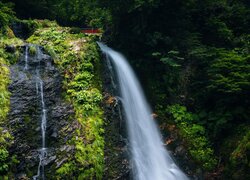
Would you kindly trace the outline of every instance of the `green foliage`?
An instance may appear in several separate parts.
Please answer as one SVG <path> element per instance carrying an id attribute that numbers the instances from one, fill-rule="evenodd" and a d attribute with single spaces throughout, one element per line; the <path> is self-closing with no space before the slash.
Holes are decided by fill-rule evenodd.
<path id="1" fill-rule="evenodd" d="M 215 39 L 217 39 L 221 42 L 225 42 L 227 43 L 231 41 L 233 37 L 233 32 L 227 27 L 226 23 L 217 18 L 213 17 L 211 17 L 211 18 L 207 20 L 207 25 L 209 30 L 211 34 L 209 35 L 211 36 Z"/>
<path id="2" fill-rule="evenodd" d="M 0 38 L 0 59 L 1 57 L 4 61 L 4 63 L 2 63 L 7 65 L 16 63 L 19 57 L 20 52 L 18 47 L 22 45 L 23 45 L 23 41 L 14 37 L 12 37 L 4 36 Z M 12 46 L 17 50 L 13 53 L 10 53 L 5 51 L 5 47 L 8 46 Z M 7 67 L 6 65 L 5 67 Z"/>
<path id="3" fill-rule="evenodd" d="M 249 165 L 250 159 L 249 161 L 250 145 L 250 132 L 249 129 L 238 143 L 236 148 L 235 149 L 232 153 L 230 159 L 232 166 L 237 167 L 241 165 L 245 166 L 246 169 L 248 169 L 250 164 Z M 241 159 L 241 161 L 238 160 Z"/>
<path id="4" fill-rule="evenodd" d="M 76 166 L 71 163 L 65 163 L 58 169 L 57 169 L 56 173 L 59 174 L 64 175 L 62 174 L 67 175 L 68 175 L 72 177 L 73 175 L 73 171 L 74 173 Z"/>
<path id="5" fill-rule="evenodd" d="M 56 21 L 52 21 L 47 19 L 42 19 L 44 20 L 32 20 L 39 25 L 38 26 L 38 27 L 43 28 L 54 27 L 58 27 L 58 25 Z"/>
<path id="6" fill-rule="evenodd" d="M 99 79 L 98 66 L 100 57 L 95 40 L 96 36 L 86 36 L 82 34 L 71 34 L 71 28 L 51 27 L 39 29 L 27 40 L 30 42 L 43 45 L 48 52 L 52 55 L 64 78 L 64 88 L 67 93 L 66 98 L 73 104 L 75 111 L 75 117 L 78 121 L 79 127 L 74 133 L 73 138 L 69 141 L 67 143 L 75 146 L 75 152 L 68 161 L 63 164 L 56 172 L 58 178 L 72 178 L 72 174 L 79 179 L 102 179 L 102 176 L 104 168 L 104 142 L 103 135 L 104 131 L 102 127 L 103 125 L 103 111 L 101 108 L 100 104 L 102 100 L 100 80 Z"/>
<path id="7" fill-rule="evenodd" d="M 250 56 L 248 56 L 242 55 L 234 51 L 231 51 L 223 50 L 218 49 L 218 53 L 216 53 L 216 57 L 215 59 L 211 64 L 208 70 L 208 74 L 210 78 L 210 84 L 207 88 L 211 90 L 227 94 L 235 94 L 244 95 L 250 88 Z"/>
<path id="8" fill-rule="evenodd" d="M 250 175 L 249 170 L 250 147 L 250 128 L 249 124 L 245 124 L 237 126 L 236 126 L 233 131 L 233 135 L 231 135 L 227 138 L 225 140 L 221 147 L 221 152 L 223 153 L 224 161 L 226 162 L 224 179 L 230 179 L 249 179 Z"/>
<path id="9" fill-rule="evenodd" d="M 5 118 L 8 112 L 9 108 L 9 93 L 7 89 L 8 87 L 9 79 L 8 74 L 9 76 L 9 70 L 5 62 L 1 57 L 0 60 L 0 85 L 1 83 L 0 90 L 0 104 L 1 108 L 0 113 L 0 122 L 2 122 Z"/>
<path id="10" fill-rule="evenodd" d="M 178 65 L 178 60 L 183 60 L 183 58 L 179 57 L 179 52 L 177 51 L 172 50 L 168 52 L 167 55 L 168 56 L 165 56 L 161 57 L 161 53 L 157 52 L 152 53 L 152 56 L 156 57 L 160 57 L 160 61 L 166 65 L 167 65 L 171 67 L 180 67 L 179 63 Z"/>
<path id="11" fill-rule="evenodd" d="M 15 19 L 15 14 L 13 10 L 12 11 L 13 5 L 12 3 L 4 3 L 0 2 L 0 33 L 5 33 L 6 28 L 11 22 L 12 21 Z"/>
<path id="12" fill-rule="evenodd" d="M 16 7 L 17 14 L 22 17 L 31 18 L 46 19 L 44 18 L 51 19 L 55 19 L 63 25 L 68 24 L 80 26 L 80 27 L 87 26 L 102 28 L 109 22 L 111 21 L 111 17 L 108 9 L 100 5 L 99 0 L 70 0 L 72 1 L 64 0 L 32 0 L 34 1 L 24 0 L 21 2 L 17 0 L 11 0 L 16 3 L 17 9 Z"/>
<path id="13" fill-rule="evenodd" d="M 29 19 L 30 20 L 18 20 L 17 22 L 22 24 L 23 26 L 23 28 L 29 35 L 33 34 L 36 29 L 39 28 L 40 25 L 39 25 L 38 21 L 33 20 Z"/>
<path id="14" fill-rule="evenodd" d="M 224 130 L 229 129 L 235 124 L 247 121 L 249 114 L 247 97 L 249 96 L 250 83 L 250 77 L 248 72 L 250 71 L 249 61 L 249 57 L 244 46 L 234 50 L 228 50 L 220 48 L 214 48 L 202 47 L 197 50 L 193 50 L 190 58 L 194 59 L 197 63 L 196 67 L 195 76 L 191 82 L 191 89 L 190 93 L 196 102 L 197 112 L 201 115 L 199 123 L 204 125 L 207 129 L 211 138 L 219 138 Z M 244 44 L 248 43 L 247 39 Z"/>
<path id="15" fill-rule="evenodd" d="M 197 119 L 197 115 L 187 112 L 187 111 L 186 107 L 182 106 L 178 105 L 173 105 L 168 107 L 167 111 L 169 112 L 176 123 L 178 128 L 180 129 L 180 134 L 187 144 L 188 151 L 191 156 L 195 161 L 201 165 L 203 169 L 207 170 L 211 170 L 214 169 L 217 162 L 216 158 L 215 158 L 213 150 L 209 144 L 209 142 L 206 136 L 206 132 L 203 126 L 200 125 L 195 122 L 199 119 Z"/>
<path id="16" fill-rule="evenodd" d="M 0 38 L 0 108 L 0 161 L 0 178 L 4 178 L 5 176 L 9 171 L 12 166 L 12 165 L 16 163 L 14 156 L 11 156 L 8 151 L 10 146 L 13 142 L 13 138 L 9 131 L 8 127 L 6 125 L 7 115 L 9 111 L 10 101 L 10 94 L 8 90 L 8 86 L 10 81 L 9 76 L 9 72 L 10 74 L 9 67 L 11 61 L 12 63 L 12 59 L 16 56 L 18 57 L 18 54 L 14 54 L 5 52 L 5 46 L 9 45 L 13 45 L 16 46 L 21 44 L 22 42 L 19 40 L 15 38 L 9 38 L 5 36 L 4 36 Z"/>
<path id="17" fill-rule="evenodd" d="M 36 54 L 36 47 L 34 46 L 29 46 L 29 54 L 33 56 Z"/>
<path id="18" fill-rule="evenodd" d="M 7 159 L 8 161 L 9 154 L 7 150 L 5 149 L 0 149 L 0 175 L 1 175 L 5 174 L 8 170 L 9 167 L 8 166 Z"/>

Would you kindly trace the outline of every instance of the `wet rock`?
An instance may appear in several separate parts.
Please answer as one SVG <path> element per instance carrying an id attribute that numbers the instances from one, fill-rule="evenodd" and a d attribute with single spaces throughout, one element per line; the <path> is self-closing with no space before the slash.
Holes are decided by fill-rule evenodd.
<path id="1" fill-rule="evenodd" d="M 61 166 L 62 164 L 67 161 L 68 158 L 63 158 L 61 161 L 57 162 L 56 163 L 56 168 L 62 167 Z"/>
<path id="2" fill-rule="evenodd" d="M 43 92 L 47 118 L 46 139 L 46 157 L 43 161 L 46 170 L 45 174 L 54 174 L 56 165 L 53 163 L 60 161 L 62 155 L 74 150 L 72 147 L 67 147 L 61 151 L 59 150 L 62 145 L 65 145 L 65 139 L 72 139 L 72 134 L 67 132 L 74 131 L 75 126 L 70 117 L 74 116 L 73 107 L 63 100 L 61 94 L 62 79 L 58 70 L 53 65 L 51 57 L 43 53 L 43 49 L 41 47 L 35 46 L 41 49 L 38 52 L 42 54 L 29 55 L 26 62 L 25 59 L 25 54 L 21 55 L 20 59 L 17 64 L 11 66 L 11 83 L 9 86 L 9 91 L 11 92 L 10 105 L 10 111 L 8 117 L 11 128 L 11 132 L 14 137 L 14 142 L 10 150 L 11 155 L 16 155 L 19 162 L 16 166 L 16 175 L 19 179 L 32 178 L 32 176 L 36 175 L 39 162 L 39 152 L 41 152 L 42 141 L 41 128 L 41 122 L 42 108 L 40 83 L 39 78 L 43 81 Z M 25 69 L 25 62 L 27 65 L 28 69 Z M 25 47 L 23 47 L 23 53 L 25 53 Z M 31 46 L 29 43 L 27 46 Z"/>
<path id="3" fill-rule="evenodd" d="M 185 156 L 186 152 L 186 150 L 184 146 L 180 145 L 181 146 L 177 146 L 175 150 L 176 151 L 174 151 L 177 156 Z"/>
<path id="4" fill-rule="evenodd" d="M 19 180 L 28 180 L 29 179 L 25 173 L 19 173 L 21 174 L 17 174 L 16 179 Z"/>
<path id="5" fill-rule="evenodd" d="M 51 137 L 56 138 L 58 137 L 58 133 L 57 132 L 53 132 L 51 136 Z"/>
<path id="6" fill-rule="evenodd" d="M 104 151 L 105 157 L 105 162 L 104 179 L 130 180 L 131 168 L 129 164 L 128 148 L 128 143 L 126 137 L 126 126 L 123 120 L 122 115 L 121 102 L 114 96 L 116 90 L 117 89 L 113 86 L 109 71 L 104 71 L 103 79 L 104 85 L 103 83 L 104 90 L 103 94 L 104 100 L 103 105 L 105 113 L 105 153 Z"/>
<path id="7" fill-rule="evenodd" d="M 69 152 L 74 149 L 74 146 L 66 145 L 65 145 L 61 147 L 60 150 L 61 152 L 66 151 L 64 152 Z"/>
<path id="8" fill-rule="evenodd" d="M 51 163 L 56 160 L 56 155 L 52 156 L 48 156 L 50 157 L 46 158 L 44 162 L 43 162 L 45 166 Z"/>

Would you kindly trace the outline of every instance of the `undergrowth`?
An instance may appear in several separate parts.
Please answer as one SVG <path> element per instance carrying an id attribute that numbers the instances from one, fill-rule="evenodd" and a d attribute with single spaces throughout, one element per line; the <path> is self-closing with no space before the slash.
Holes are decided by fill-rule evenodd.
<path id="1" fill-rule="evenodd" d="M 10 170 L 13 164 L 16 163 L 16 159 L 15 155 L 11 156 L 9 152 L 9 148 L 13 142 L 13 137 L 10 133 L 10 129 L 7 125 L 7 116 L 9 111 L 10 105 L 10 94 L 8 88 L 8 86 L 10 82 L 10 72 L 9 67 L 11 63 L 15 63 L 16 62 L 19 55 L 18 50 L 14 53 L 10 53 L 6 52 L 6 46 L 11 45 L 17 46 L 22 44 L 22 41 L 16 38 L 11 35 L 11 38 L 6 35 L 1 35 L 0 42 L 0 179 L 3 178 L 7 178 L 7 176 L 10 172 Z M 17 47 L 12 47 L 15 48 Z"/>

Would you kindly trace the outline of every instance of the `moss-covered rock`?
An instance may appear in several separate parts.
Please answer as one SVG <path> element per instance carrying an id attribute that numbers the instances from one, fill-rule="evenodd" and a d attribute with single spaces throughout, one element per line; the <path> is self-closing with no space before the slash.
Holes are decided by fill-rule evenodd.
<path id="1" fill-rule="evenodd" d="M 28 50 L 29 54 L 30 55 L 34 56 L 36 53 L 36 47 L 34 45 L 30 45 L 32 46 L 29 46 L 29 52 Z"/>
<path id="2" fill-rule="evenodd" d="M 75 120 L 71 123 L 76 125 L 78 127 L 73 129 L 73 135 L 71 139 L 66 141 L 67 145 L 73 147 L 70 154 L 67 155 L 58 153 L 58 155 L 61 160 L 55 168 L 56 174 L 56 178 L 95 179 L 102 179 L 104 162 L 103 115 L 103 111 L 100 104 L 102 100 L 101 89 L 101 83 L 99 75 L 99 61 L 100 59 L 98 49 L 95 40 L 99 37 L 80 34 L 71 34 L 69 28 L 55 26 L 53 27 L 38 29 L 28 40 L 28 42 L 39 44 L 45 47 L 46 51 L 54 58 L 54 62 L 59 68 L 63 77 L 63 88 L 65 92 L 65 98 L 73 104 L 75 112 Z M 55 176 L 51 176 L 50 178 L 55 178 Z"/>

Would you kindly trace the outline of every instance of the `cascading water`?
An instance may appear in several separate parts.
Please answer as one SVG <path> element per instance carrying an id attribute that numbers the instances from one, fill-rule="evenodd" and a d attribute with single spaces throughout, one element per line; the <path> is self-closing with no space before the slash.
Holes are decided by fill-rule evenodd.
<path id="1" fill-rule="evenodd" d="M 129 141 L 131 147 L 133 166 L 133 173 L 134 179 L 139 180 L 183 180 L 188 179 L 184 173 L 178 168 L 164 147 L 161 139 L 160 134 L 154 121 L 151 115 L 151 111 L 147 103 L 140 85 L 134 73 L 124 57 L 119 53 L 113 50 L 102 43 L 98 42 L 98 44 L 103 52 L 105 53 L 114 66 L 117 74 L 117 78 L 119 82 L 119 88 L 121 92 L 121 99 L 125 114 L 128 129 Z"/>
<path id="2" fill-rule="evenodd" d="M 24 70 L 28 70 L 28 48 L 29 48 L 27 44 L 25 47 L 25 63 Z"/>
<path id="3" fill-rule="evenodd" d="M 37 175 L 32 178 L 35 180 L 40 177 L 44 180 L 45 179 L 44 170 L 44 164 L 43 162 L 47 155 L 46 145 L 45 140 L 46 136 L 46 125 L 47 121 L 46 110 L 44 100 L 44 94 L 43 90 L 44 88 L 43 81 L 37 75 L 36 89 L 37 87 L 37 94 L 39 94 L 39 86 L 40 88 L 40 95 L 42 107 L 41 127 L 42 137 L 42 148 L 38 150 L 39 155 L 39 159 L 40 159 L 37 171 Z"/>
<path id="4" fill-rule="evenodd" d="M 59 136 L 61 129 L 65 127 L 65 125 L 72 122 L 67 120 L 73 113 L 72 107 L 61 99 L 61 85 L 62 85 L 60 73 L 54 65 L 53 60 L 44 50 L 43 47 L 32 44 L 26 44 L 25 46 L 21 47 L 23 51 L 22 55 L 16 64 L 11 65 L 10 70 L 10 74 L 11 82 L 9 86 L 9 89 L 11 93 L 10 102 L 10 109 L 8 117 L 10 126 L 12 127 L 12 132 L 15 138 L 12 149 L 16 156 L 19 162 L 16 166 L 14 179 L 37 179 L 35 180 L 50 179 L 54 174 L 54 167 L 55 161 L 60 162 L 65 157 L 57 155 L 58 150 L 61 154 L 61 148 L 66 154 L 66 150 L 60 147 L 65 145 L 60 143 L 65 141 L 65 136 Z M 72 136 L 70 132 L 68 136 Z"/>
<path id="5" fill-rule="evenodd" d="M 43 161 L 44 161 L 47 155 L 46 142 L 46 127 L 47 121 L 46 108 L 44 98 L 44 84 L 41 78 L 40 73 L 40 62 L 42 58 L 42 54 L 43 56 L 41 49 L 37 45 L 36 50 L 36 58 L 39 62 L 38 68 L 37 66 L 36 69 L 36 92 L 38 96 L 39 94 L 42 113 L 41 116 L 41 123 L 40 125 L 42 137 L 42 145 L 41 150 L 40 148 L 38 152 L 39 154 L 39 159 L 40 159 L 37 171 L 37 175 L 33 176 L 33 179 L 35 180 L 39 178 L 40 176 L 42 180 L 46 179 L 45 178 L 44 170 L 44 166 L 45 166 Z M 40 91 L 40 95 L 39 93 Z"/>
<path id="6" fill-rule="evenodd" d="M 37 175 L 33 176 L 33 179 L 35 180 L 39 178 L 43 179 L 44 180 L 45 179 L 44 170 L 44 165 L 43 161 L 45 160 L 47 154 L 46 145 L 46 141 L 45 143 L 46 137 L 46 127 L 47 121 L 46 108 L 44 98 L 44 84 L 41 78 L 40 71 L 40 62 L 42 58 L 43 55 L 41 50 L 39 46 L 36 46 L 36 55 L 35 60 L 38 61 L 38 62 L 36 66 L 36 74 L 34 78 L 35 78 L 36 86 L 36 91 L 38 99 L 40 103 L 41 111 L 41 121 L 40 125 L 42 138 L 42 147 L 38 150 L 39 158 L 39 163 L 37 171 Z M 32 69 L 29 70 L 28 68 L 29 64 L 29 52 L 28 52 L 30 44 L 25 46 L 24 61 L 24 71 L 27 73 L 33 74 L 32 71 Z"/>

